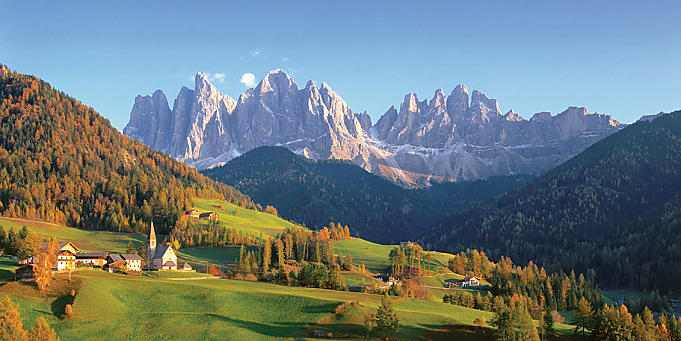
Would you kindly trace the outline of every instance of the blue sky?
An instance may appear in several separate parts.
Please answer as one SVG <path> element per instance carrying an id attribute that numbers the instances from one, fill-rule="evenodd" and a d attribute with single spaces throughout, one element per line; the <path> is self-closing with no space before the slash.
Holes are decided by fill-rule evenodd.
<path id="1" fill-rule="evenodd" d="M 283 68 L 293 76 L 300 88 L 310 79 L 328 82 L 348 103 L 355 112 L 367 110 L 375 121 L 391 105 L 398 105 L 407 92 L 416 92 L 420 99 L 432 97 L 435 89 L 442 88 L 448 94 L 458 82 L 498 99 L 503 112 L 512 109 L 526 118 L 539 111 L 559 112 L 571 105 L 584 106 L 593 112 L 609 113 L 622 122 L 632 122 L 642 115 L 681 108 L 681 1 L 468 1 L 464 2 L 294 1 L 195 2 L 123 1 L 103 4 L 93 1 L 46 2 L 37 6 L 33 2 L 0 0 L 3 15 L 0 24 L 0 62 L 20 72 L 35 74 L 99 111 L 121 130 L 126 124 L 135 96 L 163 89 L 171 105 L 181 86 L 194 87 L 191 78 L 197 70 L 212 74 L 215 86 L 235 99 L 247 88 L 240 81 L 245 73 L 253 73 L 257 82 L 270 69 Z"/>

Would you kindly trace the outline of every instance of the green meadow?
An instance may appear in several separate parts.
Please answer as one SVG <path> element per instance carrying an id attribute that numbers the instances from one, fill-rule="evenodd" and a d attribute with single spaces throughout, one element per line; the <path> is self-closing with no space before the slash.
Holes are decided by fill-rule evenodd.
<path id="1" fill-rule="evenodd" d="M 345 302 L 359 302 L 362 311 L 366 308 L 376 309 L 381 296 L 367 294 L 282 286 L 268 283 L 220 279 L 176 281 L 107 273 L 93 269 L 74 273 L 83 279 L 74 302 L 74 316 L 68 319 L 61 319 L 55 316 L 61 313 L 53 307 L 58 298 L 39 296 L 32 285 L 10 282 L 0 286 L 0 293 L 9 294 L 18 305 L 26 327 L 31 326 L 39 316 L 45 317 L 63 340 L 109 339 L 162 340 L 197 338 L 204 339 L 267 339 L 279 337 L 290 338 L 305 337 L 314 328 L 313 323 L 334 318 L 333 309 Z M 489 320 L 491 313 L 435 302 L 401 298 L 393 298 L 400 320 L 399 338 L 412 338 L 436 332 L 451 324 L 472 324 L 475 319 L 482 316 Z M 324 331 L 355 338 L 362 335 L 353 335 L 353 330 L 363 330 L 360 323 L 347 322 L 342 324 L 328 323 L 321 327 Z"/>
<path id="2" fill-rule="evenodd" d="M 68 241 L 72 242 L 80 249 L 84 251 L 109 251 L 120 252 L 125 250 L 129 241 L 133 241 L 136 246 L 146 241 L 146 237 L 140 234 L 130 233 L 123 233 L 81 229 L 55 224 L 38 221 L 22 219 L 8 218 L 0 217 L 0 225 L 7 231 L 12 227 L 16 233 L 25 225 L 29 230 L 46 237 L 54 238 L 60 241 Z"/>

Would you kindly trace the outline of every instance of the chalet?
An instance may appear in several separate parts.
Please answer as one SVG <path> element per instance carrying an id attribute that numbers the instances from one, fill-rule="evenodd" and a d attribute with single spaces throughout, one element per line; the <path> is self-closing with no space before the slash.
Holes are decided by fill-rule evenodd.
<path id="1" fill-rule="evenodd" d="M 15 270 L 15 278 L 17 281 L 24 282 L 35 282 L 36 280 L 35 276 L 34 265 L 30 264 L 27 264 L 20 267 Z"/>
<path id="2" fill-rule="evenodd" d="M 124 261 L 126 266 L 126 270 L 129 271 L 140 272 L 142 268 L 142 264 L 143 258 L 136 254 L 121 254 L 121 259 L 122 257 Z"/>
<path id="3" fill-rule="evenodd" d="M 199 218 L 205 220 L 217 220 L 218 218 L 218 214 L 214 212 L 204 212 L 199 215 Z"/>
<path id="4" fill-rule="evenodd" d="M 182 271 L 193 271 L 193 269 L 189 263 L 185 262 L 180 269 Z"/>
<path id="5" fill-rule="evenodd" d="M 54 267 L 57 271 L 71 271 L 75 269 L 75 265 L 76 259 L 75 253 L 74 253 L 67 249 L 64 249 L 57 251 L 57 261 Z"/>
<path id="6" fill-rule="evenodd" d="M 96 267 L 102 267 L 106 264 L 106 259 L 110 254 L 107 252 L 80 252 L 76 254 L 76 263 L 81 264 L 90 264 Z"/>
<path id="7" fill-rule="evenodd" d="M 385 275 L 377 275 L 372 277 L 384 283 L 389 286 L 391 286 L 398 283 L 398 281 L 391 276 Z"/>
<path id="8" fill-rule="evenodd" d="M 104 267 L 104 269 L 110 272 L 123 271 L 127 270 L 126 269 L 126 263 L 124 259 L 118 254 L 109 254 L 106 259 L 106 263 Z"/>
<path id="9" fill-rule="evenodd" d="M 475 277 L 465 277 L 462 281 L 461 286 L 466 287 L 475 287 L 480 286 L 480 280 Z"/>
<path id="10" fill-rule="evenodd" d="M 200 214 L 198 210 L 194 209 L 190 209 L 185 212 L 185 216 L 189 216 L 190 217 L 195 218 L 199 217 Z"/>
<path id="11" fill-rule="evenodd" d="M 177 270 L 177 257 L 171 246 L 165 245 L 158 248 L 156 246 L 156 235 L 152 222 L 151 224 L 150 233 L 148 241 L 148 247 L 147 256 L 149 260 L 147 265 L 149 270 Z"/>
<path id="12" fill-rule="evenodd" d="M 80 251 L 73 243 L 69 242 L 58 242 L 59 251 L 63 250 L 67 250 L 74 254 L 74 255 L 78 253 Z M 43 250 L 47 248 L 48 244 L 48 242 L 43 242 L 41 246 Z"/>

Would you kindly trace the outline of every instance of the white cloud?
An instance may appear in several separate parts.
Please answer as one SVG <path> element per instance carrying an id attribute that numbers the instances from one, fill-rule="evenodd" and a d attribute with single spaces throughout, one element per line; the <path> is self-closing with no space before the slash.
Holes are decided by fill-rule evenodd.
<path id="1" fill-rule="evenodd" d="M 240 82 L 243 84 L 247 87 L 253 87 L 256 85 L 254 73 L 244 73 L 241 77 Z"/>
<path id="2" fill-rule="evenodd" d="M 213 82 L 216 81 L 220 83 L 224 83 L 225 77 L 225 73 L 215 73 L 213 74 L 209 74 L 209 80 Z"/>
<path id="3" fill-rule="evenodd" d="M 256 49 L 250 52 L 251 57 L 256 57 L 260 55 L 261 54 L 261 50 L 260 49 Z"/>

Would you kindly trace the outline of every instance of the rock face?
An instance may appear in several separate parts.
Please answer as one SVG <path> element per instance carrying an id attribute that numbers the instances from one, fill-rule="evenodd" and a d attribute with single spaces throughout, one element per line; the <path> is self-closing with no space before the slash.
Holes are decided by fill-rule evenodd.
<path id="1" fill-rule="evenodd" d="M 599 140 L 624 126 L 607 115 L 591 114 L 584 108 L 571 107 L 559 114 L 536 113 L 527 121 L 511 110 L 504 115 L 500 112 L 497 101 L 476 90 L 470 93 L 464 85 L 457 85 L 447 97 L 442 89 L 435 91 L 432 99 L 420 101 L 415 93 L 407 94 L 398 109 L 390 107 L 373 126 L 368 113 L 353 113 L 339 95 L 324 82 L 318 87 L 311 80 L 301 90 L 283 70 L 273 70 L 267 74 L 257 86 L 241 94 L 237 101 L 218 92 L 203 73 L 196 74 L 194 90 L 182 88 L 175 101 L 171 112 L 164 94 L 158 89 L 151 97 L 138 95 L 123 133 L 199 169 L 216 166 L 259 146 L 274 145 L 283 146 L 297 153 L 316 159 L 348 159 L 368 170 L 385 176 L 405 186 L 425 186 L 431 181 L 471 180 L 494 175 L 521 174 L 539 174 L 565 161 Z"/>

